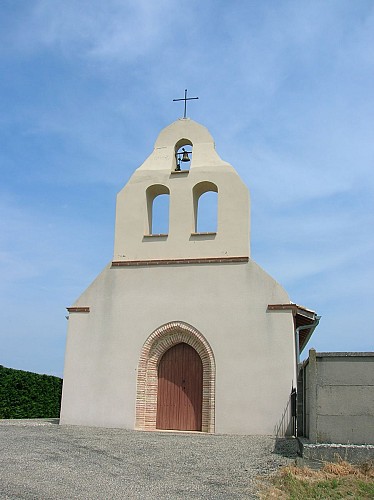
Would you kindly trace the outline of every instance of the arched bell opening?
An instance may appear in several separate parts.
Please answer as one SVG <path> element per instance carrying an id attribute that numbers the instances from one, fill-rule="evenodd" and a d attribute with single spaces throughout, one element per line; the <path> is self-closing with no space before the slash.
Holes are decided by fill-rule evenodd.
<path id="1" fill-rule="evenodd" d="M 167 235 L 169 231 L 169 204 L 170 192 L 167 186 L 157 184 L 148 187 L 146 191 L 147 213 L 147 219 L 146 223 L 145 234 L 150 235 L 159 234 L 163 234 Z"/>
<path id="2" fill-rule="evenodd" d="M 175 146 L 175 162 L 174 171 L 187 171 L 190 169 L 192 160 L 192 152 L 193 146 L 191 141 L 187 139 L 183 138 L 178 141 Z"/>
<path id="3" fill-rule="evenodd" d="M 193 232 L 198 233 L 210 232 L 215 234 L 218 230 L 218 189 L 217 185 L 209 181 L 203 181 L 193 186 L 194 225 Z"/>
<path id="4" fill-rule="evenodd" d="M 157 426 L 159 379 L 159 367 L 165 353 L 174 346 L 184 343 L 191 347 L 197 354 L 201 361 L 202 367 L 202 390 L 201 413 L 201 431 L 213 433 L 215 428 L 215 362 L 213 352 L 208 342 L 198 330 L 184 322 L 176 321 L 164 325 L 154 331 L 145 342 L 141 351 L 138 367 L 136 403 L 136 419 L 135 428 L 143 430 L 155 430 Z"/>

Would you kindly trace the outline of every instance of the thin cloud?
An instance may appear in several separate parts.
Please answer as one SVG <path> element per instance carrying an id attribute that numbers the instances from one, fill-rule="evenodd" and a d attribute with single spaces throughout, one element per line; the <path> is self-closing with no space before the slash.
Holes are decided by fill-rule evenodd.
<path id="1" fill-rule="evenodd" d="M 44 49 L 61 51 L 66 57 L 96 58 L 104 60 L 112 59 L 118 62 L 123 61 L 128 62 L 153 50 L 165 37 L 168 32 L 172 32 L 172 17 L 177 11 L 175 3 L 167 0 L 162 0 L 156 3 L 152 3 L 140 0 L 136 2 L 113 1 L 109 2 L 93 1 L 84 1 L 77 3 L 71 0 L 65 1 L 62 8 L 56 8 L 56 5 L 46 0 L 38 0 L 30 7 L 26 25 L 16 25 L 17 30 L 11 38 L 16 49 L 27 50 L 40 50 Z"/>
<path id="2" fill-rule="evenodd" d="M 170 0 L 151 2 L 67 0 L 60 5 L 46 0 L 31 0 L 26 3 L 5 2 L 0 21 L 1 106 L 0 127 L 1 210 L 0 227 L 0 267 L 3 299 L 7 309 L 2 339 L 4 357 L 0 362 L 12 366 L 62 374 L 65 328 L 64 307 L 72 303 L 112 257 L 115 195 L 149 154 L 160 130 L 180 116 L 183 108 L 171 100 L 181 96 L 185 88 L 200 99 L 189 104 L 188 115 L 208 127 L 216 142 L 219 155 L 234 166 L 251 192 L 251 243 L 254 259 L 284 286 L 293 300 L 317 310 L 323 317 L 313 343 L 317 349 L 365 349 L 368 341 L 354 332 L 367 330 L 357 310 L 370 309 L 372 301 L 373 261 L 374 140 L 373 133 L 374 109 L 374 8 L 371 1 L 257 2 L 177 2 Z M 27 312 L 27 320 L 16 315 L 20 307 Z M 44 347 L 51 356 L 41 354 Z"/>

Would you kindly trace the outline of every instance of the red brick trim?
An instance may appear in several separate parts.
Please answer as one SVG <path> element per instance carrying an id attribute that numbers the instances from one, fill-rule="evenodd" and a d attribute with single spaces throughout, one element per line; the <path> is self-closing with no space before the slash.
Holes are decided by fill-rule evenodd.
<path id="1" fill-rule="evenodd" d="M 179 321 L 174 321 L 161 326 L 151 334 L 143 345 L 138 366 L 136 404 L 136 419 L 135 428 L 143 430 L 156 430 L 157 399 L 158 379 L 157 371 L 159 362 L 164 353 L 173 346 L 183 342 L 188 344 L 194 348 L 201 358 L 203 366 L 203 394 L 202 417 L 202 432 L 214 433 L 215 427 L 215 362 L 213 352 L 208 342 L 200 332 L 189 324 Z"/>
<path id="2" fill-rule="evenodd" d="M 67 309 L 69 313 L 82 313 L 80 312 L 88 313 L 90 312 L 90 308 L 88 307 L 68 307 L 65 309 Z"/>
<path id="3" fill-rule="evenodd" d="M 240 257 L 214 257 L 200 258 L 196 258 L 166 259 L 139 260 L 116 261 L 112 261 L 112 267 L 133 266 L 139 266 L 162 265 L 191 264 L 223 263 L 235 263 L 248 262 L 250 257 L 238 256 Z"/>

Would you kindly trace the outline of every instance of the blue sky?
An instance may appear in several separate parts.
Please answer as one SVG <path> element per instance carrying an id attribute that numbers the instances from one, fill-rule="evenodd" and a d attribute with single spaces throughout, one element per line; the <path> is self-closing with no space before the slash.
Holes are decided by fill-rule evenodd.
<path id="1" fill-rule="evenodd" d="M 373 309 L 374 191 L 374 5 L 373 1 L 250 1 L 106 0 L 22 1 L 2 0 L 0 6 L 0 295 L 2 314 L 0 333 L 0 365 L 62 376 L 66 331 L 65 310 L 112 258 L 115 196 L 151 151 L 159 130 L 183 115 L 183 105 L 171 101 L 182 96 L 185 88 L 200 99 L 189 104 L 188 115 L 211 130 L 219 155 L 235 167 L 251 191 L 251 257 L 286 288 L 292 301 L 317 311 L 323 318 L 309 346 L 321 350 L 374 350 L 374 332 L 368 312 Z"/>

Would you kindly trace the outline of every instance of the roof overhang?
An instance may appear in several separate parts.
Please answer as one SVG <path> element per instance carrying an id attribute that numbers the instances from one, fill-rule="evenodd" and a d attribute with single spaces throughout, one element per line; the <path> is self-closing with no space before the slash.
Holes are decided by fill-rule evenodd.
<path id="1" fill-rule="evenodd" d="M 299 340 L 299 352 L 301 353 L 305 347 L 312 335 L 316 327 L 317 327 L 320 316 L 318 316 L 316 312 L 294 303 L 287 304 L 272 304 L 268 305 L 268 311 L 288 311 L 292 312 L 294 320 L 294 325 L 295 331 L 300 327 L 298 336 Z"/>

